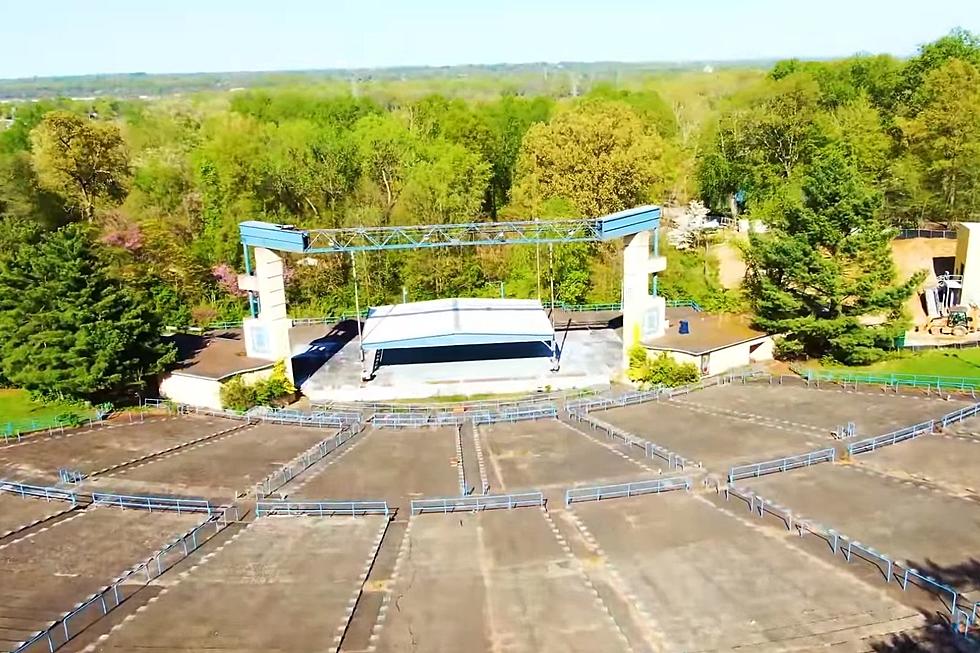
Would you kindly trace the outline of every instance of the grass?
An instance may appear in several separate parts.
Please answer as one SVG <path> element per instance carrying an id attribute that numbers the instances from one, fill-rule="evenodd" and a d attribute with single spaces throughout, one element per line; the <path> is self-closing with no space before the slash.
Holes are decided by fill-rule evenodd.
<path id="1" fill-rule="evenodd" d="M 951 376 L 958 377 L 980 377 L 980 348 L 956 350 L 931 350 L 919 353 L 904 354 L 867 366 L 843 368 L 841 367 L 827 368 L 835 370 L 886 373 Z"/>
<path id="2" fill-rule="evenodd" d="M 87 417 L 91 411 L 67 404 L 54 402 L 50 403 L 37 402 L 31 399 L 27 391 L 15 389 L 0 389 L 0 424 L 12 421 L 16 422 L 36 420 L 43 421 L 52 419 L 63 413 L 72 412 Z"/>

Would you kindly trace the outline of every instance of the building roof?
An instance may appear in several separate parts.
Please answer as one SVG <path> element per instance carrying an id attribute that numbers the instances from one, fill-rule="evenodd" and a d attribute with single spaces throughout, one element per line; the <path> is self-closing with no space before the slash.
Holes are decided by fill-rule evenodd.
<path id="1" fill-rule="evenodd" d="M 269 368 L 274 364 L 270 361 L 246 357 L 245 348 L 240 332 L 226 332 L 221 334 L 205 335 L 177 334 L 168 338 L 177 346 L 179 361 L 178 366 L 171 371 L 175 374 L 219 381 L 238 374 Z"/>
<path id="2" fill-rule="evenodd" d="M 553 342 L 554 329 L 539 300 L 458 298 L 371 307 L 363 329 L 362 348 L 368 350 L 532 342 Z"/>
<path id="3" fill-rule="evenodd" d="M 766 333 L 750 326 L 750 319 L 744 316 L 708 314 L 685 308 L 667 309 L 669 325 L 664 336 L 659 338 L 643 340 L 642 344 L 649 349 L 676 351 L 697 355 L 711 352 L 738 344 L 767 337 Z M 679 327 L 682 320 L 688 321 L 689 334 L 680 334 Z"/>

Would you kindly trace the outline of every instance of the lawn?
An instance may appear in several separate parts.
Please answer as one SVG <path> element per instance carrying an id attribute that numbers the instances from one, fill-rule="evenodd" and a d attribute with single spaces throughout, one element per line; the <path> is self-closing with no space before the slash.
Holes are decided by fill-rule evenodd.
<path id="1" fill-rule="evenodd" d="M 0 389 L 0 425 L 10 422 L 18 422 L 35 420 L 42 421 L 51 419 L 61 414 L 71 412 L 88 417 L 91 411 L 69 405 L 58 403 L 45 403 L 33 401 L 26 391 L 14 389 Z"/>
<path id="2" fill-rule="evenodd" d="M 963 377 L 980 377 L 980 348 L 957 350 L 931 350 L 919 353 L 904 355 L 867 366 L 859 367 L 833 368 L 833 371 L 893 373 Z"/>

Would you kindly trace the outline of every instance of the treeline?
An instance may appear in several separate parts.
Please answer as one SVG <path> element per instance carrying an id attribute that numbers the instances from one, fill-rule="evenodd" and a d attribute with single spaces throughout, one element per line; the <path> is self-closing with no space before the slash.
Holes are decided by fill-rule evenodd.
<path id="1" fill-rule="evenodd" d="M 351 94 L 348 88 L 279 88 L 141 102 L 105 99 L 91 102 L 56 100 L 18 105 L 11 125 L 0 133 L 0 307 L 0 370 L 9 383 L 51 393 L 99 395 L 128 392 L 141 376 L 160 370 L 173 357 L 150 336 L 163 325 L 241 318 L 246 306 L 235 277 L 243 269 L 237 223 L 254 219 L 325 228 L 599 215 L 647 202 L 676 206 L 701 197 L 721 212 L 751 213 L 774 227 L 749 248 L 750 275 L 747 296 L 763 325 L 791 333 L 786 354 L 833 355 L 853 361 L 851 342 L 872 353 L 902 324 L 898 306 L 909 285 L 893 286 L 885 226 L 935 219 L 969 219 L 977 215 L 977 39 L 961 31 L 928 46 L 908 62 L 873 56 L 828 63 L 780 62 L 767 75 L 741 70 L 635 78 L 622 85 L 595 83 L 567 95 L 477 94 Z M 619 247 L 613 243 L 553 247 L 465 248 L 358 255 L 362 303 L 472 295 L 544 296 L 571 303 L 618 301 L 620 293 Z M 287 291 L 294 316 L 336 313 L 354 308 L 350 257 L 290 258 Z M 668 296 L 693 298 L 710 308 L 737 308 L 742 298 L 719 287 L 715 269 L 702 253 L 674 253 L 660 288 Z M 858 320 L 871 313 L 879 317 L 875 332 Z M 834 333 L 812 334 L 830 322 Z"/>
<path id="2" fill-rule="evenodd" d="M 699 192 L 715 209 L 748 213 L 770 225 L 770 234 L 754 237 L 746 253 L 749 270 L 746 289 L 759 323 L 768 330 L 787 334 L 780 347 L 783 357 L 828 356 L 846 363 L 867 363 L 879 359 L 909 324 L 901 308 L 922 281 L 923 275 L 897 280 L 888 244 L 893 227 L 915 227 L 924 223 L 980 220 L 980 38 L 961 29 L 920 49 L 919 54 L 904 63 L 887 56 L 861 57 L 829 63 L 779 62 L 764 80 L 731 96 L 706 131 L 697 171 Z"/>
<path id="3" fill-rule="evenodd" d="M 258 72 L 235 72 L 168 74 L 127 73 L 10 79 L 0 79 L 0 100 L 37 100 L 64 97 L 133 98 L 250 88 L 315 87 L 336 92 L 350 91 L 373 97 L 385 96 L 398 97 L 435 92 L 457 96 L 498 95 L 503 92 L 560 96 L 587 92 L 595 83 L 622 82 L 662 73 L 673 74 L 685 71 L 700 71 L 706 64 L 716 68 L 739 68 L 764 69 L 772 66 L 773 61 L 745 61 L 741 62 L 682 62 L 676 63 L 578 62 L 435 66 L 410 66 L 364 69 L 337 69 Z"/>

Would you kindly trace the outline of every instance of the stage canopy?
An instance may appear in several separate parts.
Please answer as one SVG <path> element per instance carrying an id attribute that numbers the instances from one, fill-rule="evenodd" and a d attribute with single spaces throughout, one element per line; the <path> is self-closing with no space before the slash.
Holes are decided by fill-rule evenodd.
<path id="1" fill-rule="evenodd" d="M 536 342 L 546 343 L 554 352 L 555 336 L 553 326 L 540 301 L 515 299 L 455 298 L 372 307 L 365 322 L 361 346 L 363 350 L 376 350 Z"/>

